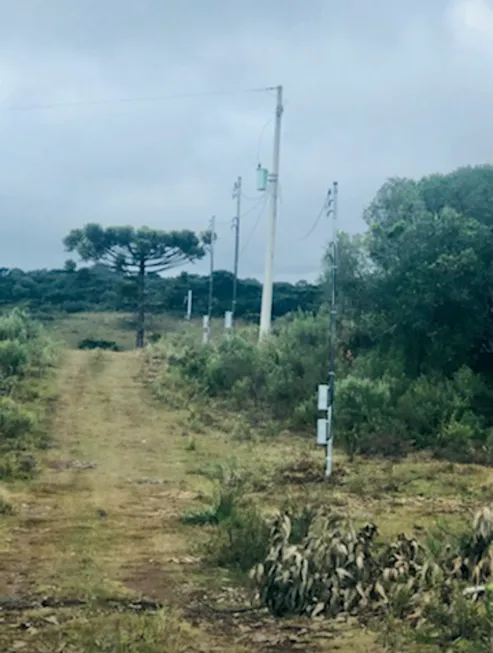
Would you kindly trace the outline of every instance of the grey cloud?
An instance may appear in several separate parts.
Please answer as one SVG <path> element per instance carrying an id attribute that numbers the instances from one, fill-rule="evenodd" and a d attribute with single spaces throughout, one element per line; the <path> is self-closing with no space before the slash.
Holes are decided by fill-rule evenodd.
<path id="1" fill-rule="evenodd" d="M 482 0 L 342 0 L 338 2 L 285 0 L 238 2 L 187 0 L 176 2 L 161 0 L 63 0 L 0 0 L 0 265 L 30 267 L 59 265 L 65 259 L 60 239 L 71 228 L 88 220 L 203 230 L 213 212 L 219 220 L 218 266 L 232 268 L 232 234 L 228 224 L 235 208 L 230 189 L 237 175 L 243 175 L 245 194 L 256 199 L 255 168 L 259 158 L 270 167 L 273 125 L 274 97 L 273 93 L 236 93 L 153 101 L 10 111 L 7 107 L 89 100 L 237 90 L 281 83 L 285 86 L 281 171 L 281 200 L 276 253 L 276 278 L 316 277 L 329 226 L 322 220 L 312 236 L 303 240 L 318 213 L 329 184 L 336 178 L 340 184 L 340 227 L 350 231 L 362 229 L 361 211 L 387 176 L 395 175 L 415 176 L 491 160 L 493 91 L 490 83 L 493 39 L 476 29 L 470 17 Z M 244 216 L 241 238 L 251 237 L 239 264 L 242 276 L 262 276 L 267 210 L 258 221 L 258 207 Z M 468 1 L 477 5 L 467 14 L 453 11 Z M 245 212 L 256 204 L 245 199 Z M 493 12 L 492 0 L 481 2 Z M 207 271 L 205 262 L 195 269 Z"/>

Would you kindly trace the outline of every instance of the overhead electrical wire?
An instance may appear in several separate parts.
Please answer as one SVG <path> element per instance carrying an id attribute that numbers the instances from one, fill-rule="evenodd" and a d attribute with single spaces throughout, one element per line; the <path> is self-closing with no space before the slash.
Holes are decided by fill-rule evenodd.
<path id="1" fill-rule="evenodd" d="M 266 202 L 266 195 L 262 195 L 254 200 L 254 204 L 248 209 L 245 211 L 241 213 L 241 218 L 242 218 L 247 215 L 254 211 L 262 204 Z"/>
<path id="2" fill-rule="evenodd" d="M 241 195 L 242 199 L 244 199 L 247 201 L 252 201 L 257 202 L 258 198 L 258 196 L 256 197 L 252 197 L 247 195 L 242 192 Z"/>
<path id="3" fill-rule="evenodd" d="M 246 239 L 240 252 L 240 258 L 247 248 L 259 224 L 264 212 L 267 205 L 267 197 L 265 194 L 262 198 L 262 205 L 256 220 Z M 257 208 L 256 206 L 251 208 Z M 244 212 L 246 213 L 242 215 L 244 215 L 248 212 Z"/>
<path id="4" fill-rule="evenodd" d="M 264 133 L 266 128 L 273 122 L 274 118 L 270 117 L 266 122 L 261 129 L 259 136 L 257 151 L 256 164 L 260 163 L 260 154 L 262 143 Z"/>
<path id="5" fill-rule="evenodd" d="M 60 102 L 18 105 L 0 105 L 0 112 L 30 111 L 47 109 L 68 108 L 83 106 L 98 106 L 120 104 L 155 102 L 161 102 L 179 99 L 219 96 L 228 96 L 240 94 L 256 93 L 275 90 L 275 87 L 261 87 L 225 92 L 219 92 L 209 91 L 190 93 L 181 93 L 166 95 L 125 97 L 89 100 L 78 100 L 66 102 Z"/>
<path id="6" fill-rule="evenodd" d="M 328 197 L 326 197 L 322 206 L 312 226 L 308 231 L 301 239 L 299 240 L 304 241 L 309 238 L 313 232 L 314 232 L 318 225 L 327 208 Z"/>

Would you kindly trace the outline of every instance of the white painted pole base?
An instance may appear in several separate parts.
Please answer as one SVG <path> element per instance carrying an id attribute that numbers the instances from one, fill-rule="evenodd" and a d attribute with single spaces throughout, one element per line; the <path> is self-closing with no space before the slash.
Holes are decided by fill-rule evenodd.
<path id="1" fill-rule="evenodd" d="M 331 478 L 333 469 L 333 442 L 332 437 L 329 437 L 327 441 L 326 456 L 326 478 Z"/>

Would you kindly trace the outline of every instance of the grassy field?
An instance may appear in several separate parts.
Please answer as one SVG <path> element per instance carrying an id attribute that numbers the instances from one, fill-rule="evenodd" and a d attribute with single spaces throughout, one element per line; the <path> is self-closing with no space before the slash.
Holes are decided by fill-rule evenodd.
<path id="1" fill-rule="evenodd" d="M 477 507 L 493 499 L 492 471 L 478 466 L 441 463 L 421 457 L 397 463 L 359 459 L 350 463 L 341 455 L 336 456 L 335 479 L 331 485 L 321 482 L 324 454 L 309 440 L 292 436 L 262 437 L 255 433 L 240 437 L 237 416 L 218 415 L 212 407 L 181 405 L 172 388 L 162 388 L 160 402 L 153 397 L 148 386 L 155 371 L 144 353 L 66 350 L 57 380 L 57 401 L 53 424 L 53 447 L 42 454 L 42 473 L 34 482 L 16 482 L 1 490 L 12 514 L 0 515 L 0 651 L 91 653 L 221 653 L 320 651 L 384 653 L 376 632 L 349 621 L 276 620 L 262 612 L 242 612 L 231 606 L 246 605 L 247 595 L 233 574 L 204 566 L 201 559 L 204 544 L 211 536 L 211 528 L 186 525 L 181 517 L 208 504 L 213 487 L 205 472 L 218 463 L 235 466 L 248 480 L 249 496 L 265 513 L 276 511 L 286 500 L 325 503 L 359 521 L 372 520 L 379 525 L 382 538 L 401 533 L 422 534 L 436 525 L 452 530 L 471 517 Z M 112 339 L 130 350 L 134 334 L 122 328 L 121 316 L 74 315 L 53 326 L 53 332 L 70 347 L 85 337 Z M 38 597 L 38 603 L 6 603 L 2 597 Z M 50 597 L 45 606 L 39 604 L 39 596 Z"/>
<path id="2" fill-rule="evenodd" d="M 113 342 L 124 351 L 135 349 L 135 331 L 134 318 L 131 314 L 110 312 L 84 312 L 57 316 L 46 323 L 47 329 L 54 338 L 64 346 L 73 349 L 77 348 L 80 342 L 85 339 L 104 340 Z M 155 316 L 150 314 L 146 321 L 147 338 L 151 339 L 159 335 L 166 335 L 186 330 L 192 332 L 199 340 L 202 336 L 202 321 L 197 318 L 188 323 L 176 317 L 164 315 Z M 212 320 L 212 335 L 221 333 L 223 325 L 222 320 Z"/>

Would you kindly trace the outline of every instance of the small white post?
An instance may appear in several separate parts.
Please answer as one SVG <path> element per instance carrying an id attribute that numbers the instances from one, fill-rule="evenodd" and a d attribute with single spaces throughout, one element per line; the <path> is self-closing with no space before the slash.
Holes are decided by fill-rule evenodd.
<path id="1" fill-rule="evenodd" d="M 224 324 L 225 328 L 226 331 L 231 330 L 233 325 L 233 315 L 232 311 L 226 311 L 225 314 L 225 320 Z"/>
<path id="2" fill-rule="evenodd" d="M 188 290 L 187 299 L 187 305 L 186 320 L 189 321 L 191 320 L 192 312 L 192 290 Z"/>
<path id="3" fill-rule="evenodd" d="M 203 319 L 203 339 L 202 337 L 203 344 L 207 344 L 209 342 L 210 338 L 210 325 L 209 316 L 204 314 Z"/>

